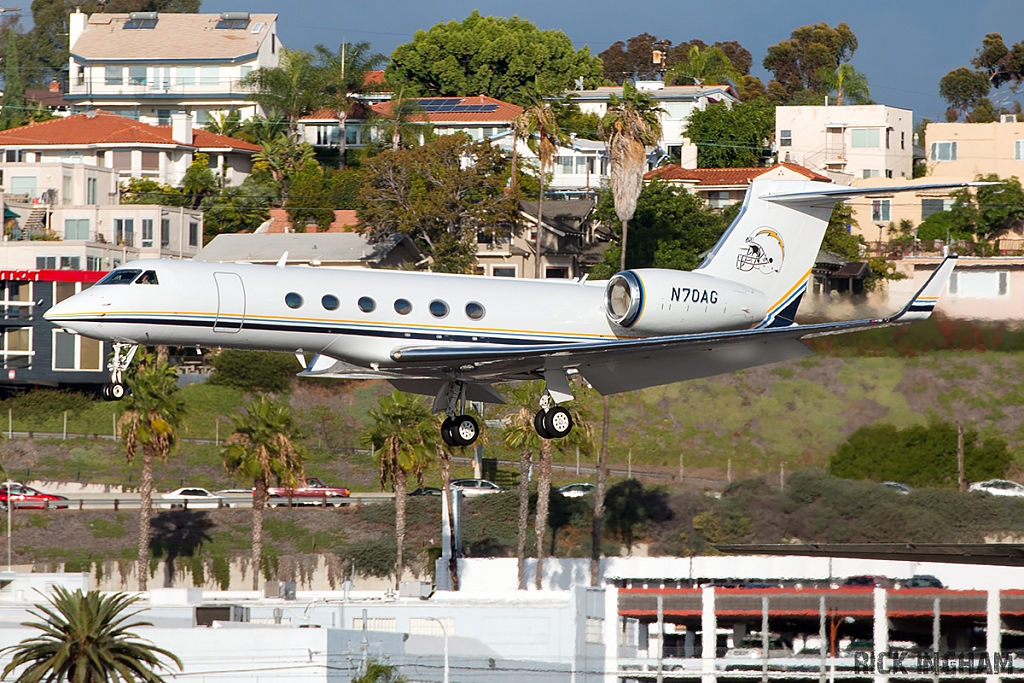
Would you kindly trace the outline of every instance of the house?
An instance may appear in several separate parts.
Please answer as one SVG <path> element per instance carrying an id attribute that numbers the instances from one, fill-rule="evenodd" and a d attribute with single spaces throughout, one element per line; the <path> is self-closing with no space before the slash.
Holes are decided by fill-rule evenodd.
<path id="1" fill-rule="evenodd" d="M 543 221 L 541 269 L 543 278 L 579 278 L 602 259 L 607 240 L 598 230 L 593 220 L 593 212 L 597 202 L 592 198 L 570 200 L 547 200 L 543 202 Z M 482 231 L 478 234 L 477 261 L 477 273 L 485 276 L 536 278 L 536 244 L 538 201 L 521 201 L 519 207 L 521 217 L 527 227 L 520 232 L 496 233 Z"/>
<path id="2" fill-rule="evenodd" d="M 37 103 L 54 115 L 62 117 L 69 115 L 71 112 L 71 103 L 65 99 L 60 82 L 57 78 L 52 78 L 47 88 L 25 89 L 25 98 L 29 106 L 34 106 L 33 103 Z"/>
<path id="3" fill-rule="evenodd" d="M 691 168 L 696 168 L 697 150 L 684 133 L 690 114 L 696 110 L 703 110 L 713 103 L 724 103 L 727 107 L 740 102 L 730 85 L 689 85 L 667 86 L 662 81 L 637 81 L 636 88 L 651 96 L 663 111 L 659 115 L 662 131 L 662 137 L 658 144 L 661 154 L 651 159 L 649 167 L 654 168 L 664 156 L 671 162 Z M 613 95 L 621 97 L 623 93 L 623 86 L 604 86 L 591 90 L 577 91 L 570 93 L 573 102 L 578 104 L 582 113 L 593 113 L 603 117 L 607 112 L 609 98 Z"/>
<path id="4" fill-rule="evenodd" d="M 112 345 L 79 335 L 66 333 L 44 319 L 43 314 L 53 305 L 90 287 L 106 273 L 101 271 L 38 269 L 29 267 L 22 269 L 0 268 L 0 300 L 6 312 L 0 339 L 0 358 L 3 364 L 2 386 L 56 386 L 93 390 L 110 380 L 105 362 Z"/>
<path id="5" fill-rule="evenodd" d="M 670 164 L 648 171 L 644 176 L 645 182 L 657 180 L 673 185 L 681 186 L 704 199 L 708 207 L 714 209 L 722 209 L 743 200 L 749 183 L 758 178 L 771 178 L 789 180 L 810 180 L 822 182 L 831 182 L 830 178 L 793 163 L 782 163 L 768 168 L 721 168 L 689 169 L 676 164 Z"/>
<path id="6" fill-rule="evenodd" d="M 868 179 L 878 177 L 887 179 L 912 178 L 913 156 L 913 115 L 911 111 L 882 105 L 852 105 L 848 106 L 781 106 L 776 108 L 775 142 L 779 161 L 796 163 L 826 175 L 842 184 L 850 184 L 854 178 Z"/>
<path id="7" fill-rule="evenodd" d="M 999 122 L 983 123 L 929 123 L 925 129 L 926 149 L 926 161 L 929 178 L 934 181 L 974 181 L 978 175 L 996 174 L 1001 178 L 1024 177 L 1024 122 L 1017 122 L 1015 116 L 1009 115 Z"/>
<path id="8" fill-rule="evenodd" d="M 355 210 L 349 210 L 335 209 L 333 220 L 326 230 L 321 230 L 315 223 L 300 226 L 305 233 L 340 232 L 352 232 L 358 221 Z M 289 217 L 286 209 L 273 208 L 269 210 L 270 219 L 253 231 L 258 234 L 276 234 L 297 232 Z"/>
<path id="9" fill-rule="evenodd" d="M 407 235 L 398 234 L 373 245 L 364 237 L 355 233 L 294 233 L 219 234 L 195 256 L 195 260 L 214 262 L 241 262 L 259 264 L 277 264 L 283 255 L 287 255 L 287 264 L 330 268 L 351 267 L 374 268 L 408 268 L 423 262 L 423 255 Z"/>
<path id="10" fill-rule="evenodd" d="M 62 162 L 114 169 L 122 180 L 130 177 L 149 178 L 160 183 L 175 186 L 180 184 L 196 153 L 206 153 L 209 158 L 209 164 L 227 185 L 238 185 L 251 173 L 254 155 L 262 149 L 257 145 L 194 128 L 192 115 L 178 112 L 172 115 L 172 125 L 151 125 L 101 110 L 91 111 L 0 132 L 0 152 L 7 163 Z"/>
<path id="11" fill-rule="evenodd" d="M 174 112 L 183 111 L 192 115 L 197 126 L 204 126 L 216 116 L 239 110 L 244 120 L 256 114 L 267 115 L 248 99 L 249 91 L 239 83 L 253 69 L 278 66 L 282 48 L 277 32 L 277 14 L 251 14 L 247 12 L 225 12 L 221 14 L 198 14 L 146 12 L 85 14 L 77 10 L 69 16 L 69 40 L 70 52 L 67 99 L 78 111 L 100 108 L 151 124 L 169 125 Z"/>

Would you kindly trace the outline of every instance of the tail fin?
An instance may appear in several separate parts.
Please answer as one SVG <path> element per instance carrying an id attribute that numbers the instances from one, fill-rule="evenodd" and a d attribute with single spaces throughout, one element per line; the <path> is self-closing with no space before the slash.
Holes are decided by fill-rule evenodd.
<path id="1" fill-rule="evenodd" d="M 835 186 L 825 183 L 807 181 L 755 180 L 749 187 L 740 213 L 698 270 L 706 274 L 744 284 L 765 293 L 769 304 L 768 314 L 759 327 L 791 326 L 802 296 L 805 291 L 834 205 L 843 198 L 817 197 L 815 201 L 787 202 L 775 201 L 771 197 L 806 193 Z"/>

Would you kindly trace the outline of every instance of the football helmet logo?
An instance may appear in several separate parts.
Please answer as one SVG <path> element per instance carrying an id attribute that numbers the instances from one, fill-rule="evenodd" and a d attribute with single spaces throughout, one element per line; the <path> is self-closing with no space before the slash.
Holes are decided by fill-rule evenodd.
<path id="1" fill-rule="evenodd" d="M 742 253 L 737 258 L 736 268 L 745 272 L 758 270 L 765 274 L 778 273 L 781 269 L 785 254 L 784 242 L 778 232 L 771 228 L 765 227 L 757 230 L 746 238 Z"/>

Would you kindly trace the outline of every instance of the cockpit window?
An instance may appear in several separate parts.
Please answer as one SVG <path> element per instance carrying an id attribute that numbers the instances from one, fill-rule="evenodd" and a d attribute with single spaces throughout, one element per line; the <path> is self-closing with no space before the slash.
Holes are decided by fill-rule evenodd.
<path id="1" fill-rule="evenodd" d="M 148 284 L 155 285 L 159 284 L 156 272 L 152 270 L 148 270 L 143 273 L 135 282 L 137 284 Z"/>
<path id="2" fill-rule="evenodd" d="M 122 269 L 113 271 L 96 283 L 97 285 L 120 284 L 131 284 L 143 271 L 136 269 Z"/>

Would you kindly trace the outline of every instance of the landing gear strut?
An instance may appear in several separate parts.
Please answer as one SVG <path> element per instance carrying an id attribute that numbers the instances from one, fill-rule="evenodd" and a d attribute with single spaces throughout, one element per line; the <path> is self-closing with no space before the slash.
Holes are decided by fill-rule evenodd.
<path id="1" fill-rule="evenodd" d="M 466 395 L 466 387 L 464 382 L 453 382 L 453 390 L 448 392 L 447 399 L 447 417 L 443 422 L 441 428 L 442 439 L 449 447 L 470 446 L 478 439 L 480 432 L 479 424 L 475 418 L 465 413 Z"/>
<path id="2" fill-rule="evenodd" d="M 127 394 L 127 388 L 123 381 L 123 373 L 130 365 L 138 348 L 137 344 L 113 343 L 113 353 L 107 367 L 110 372 L 111 383 L 103 385 L 101 392 L 104 399 L 110 401 L 119 401 Z"/>

